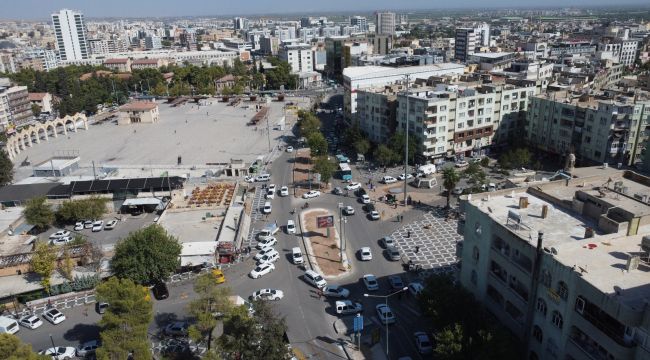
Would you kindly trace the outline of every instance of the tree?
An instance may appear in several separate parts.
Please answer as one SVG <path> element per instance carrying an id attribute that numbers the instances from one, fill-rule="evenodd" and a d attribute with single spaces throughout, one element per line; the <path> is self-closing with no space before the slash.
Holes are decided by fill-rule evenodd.
<path id="1" fill-rule="evenodd" d="M 114 275 L 120 278 L 128 278 L 139 284 L 146 284 L 167 278 L 178 268 L 181 246 L 176 238 L 168 234 L 162 226 L 155 224 L 140 230 L 130 233 L 128 237 L 118 242 L 115 248 L 115 253 L 111 265 Z"/>
<path id="2" fill-rule="evenodd" d="M 107 211 L 106 205 L 110 200 L 106 198 L 102 198 L 94 196 L 87 199 L 64 201 L 59 207 L 56 213 L 56 217 L 58 221 L 64 223 L 78 221 L 82 219 L 100 219 Z"/>
<path id="3" fill-rule="evenodd" d="M 234 306 L 228 297 L 232 294 L 230 288 L 223 286 L 216 286 L 216 278 L 211 272 L 202 275 L 198 277 L 194 285 L 194 291 L 198 294 L 198 298 L 190 303 L 188 307 L 190 314 L 195 317 L 197 321 L 188 330 L 190 338 L 198 342 L 202 340 L 207 340 L 209 350 L 212 345 L 212 334 L 213 330 L 217 324 L 216 313 L 229 317 Z"/>
<path id="4" fill-rule="evenodd" d="M 41 284 L 48 293 L 50 290 L 50 277 L 56 266 L 57 254 L 56 249 L 44 242 L 37 242 L 30 261 L 31 270 L 41 277 Z"/>
<path id="5" fill-rule="evenodd" d="M 447 208 L 451 207 L 450 206 L 450 202 L 452 190 L 454 189 L 460 180 L 460 176 L 454 167 L 449 167 L 443 170 L 443 185 L 447 192 Z"/>
<path id="6" fill-rule="evenodd" d="M 321 122 L 319 118 L 314 114 L 308 111 L 300 110 L 298 115 L 300 120 L 299 119 L 298 125 L 300 132 L 300 136 L 307 138 L 311 135 L 315 133 L 320 133 Z"/>
<path id="7" fill-rule="evenodd" d="M 370 149 L 370 144 L 368 140 L 364 138 L 362 138 L 352 143 L 355 150 L 357 154 L 363 154 L 363 155 L 367 154 Z"/>
<path id="8" fill-rule="evenodd" d="M 46 229 L 53 223 L 54 219 L 54 213 L 52 210 L 50 205 L 46 203 L 46 197 L 41 197 L 33 198 L 27 201 L 24 208 L 23 213 L 28 223 L 32 224 L 38 229 L 42 231 Z"/>
<path id="9" fill-rule="evenodd" d="M 151 299 L 143 295 L 143 287 L 128 279 L 120 279 L 112 277 L 97 287 L 96 292 L 97 300 L 110 304 L 99 323 L 101 329 L 100 334 L 102 342 L 102 347 L 98 348 L 96 355 L 98 360 L 126 359 L 131 352 L 135 359 L 152 359 L 150 348 L 147 336 L 147 332 L 149 324 L 153 318 Z"/>
<path id="10" fill-rule="evenodd" d="M 321 178 L 321 182 L 327 184 L 332 177 L 337 168 L 335 163 L 330 160 L 328 160 L 327 156 L 319 156 L 314 163 L 313 170 L 315 173 L 319 173 Z"/>
<path id="11" fill-rule="evenodd" d="M 406 141 L 406 137 L 404 133 L 400 131 L 394 134 L 389 140 L 389 145 L 390 149 L 403 159 L 404 155 Z M 409 140 L 408 147 L 408 159 L 409 163 L 414 164 L 414 161 L 417 150 L 417 142 L 412 135 Z"/>
<path id="12" fill-rule="evenodd" d="M 9 156 L 6 151 L 0 149 L 0 186 L 4 186 L 11 183 L 13 181 L 13 177 L 14 173 L 13 164 L 9 158 Z"/>
<path id="13" fill-rule="evenodd" d="M 457 323 L 444 328 L 442 331 L 437 333 L 435 337 L 436 341 L 436 346 L 434 350 L 437 359 L 450 360 L 462 360 L 465 358 L 462 353 L 463 345 L 462 347 L 463 335 L 463 327 Z"/>
<path id="14" fill-rule="evenodd" d="M 64 275 L 64 277 L 71 281 L 73 280 L 72 272 L 74 268 L 74 263 L 67 248 L 68 247 L 64 247 L 63 252 L 63 258 L 59 267 L 59 271 Z"/>
<path id="15" fill-rule="evenodd" d="M 37 117 L 40 116 L 41 112 L 42 109 L 40 108 L 42 107 L 37 104 L 33 104 L 32 103 L 31 108 L 33 115 Z"/>
<path id="16" fill-rule="evenodd" d="M 284 318 L 279 318 L 273 312 L 269 304 L 259 301 L 254 303 L 255 317 L 250 317 L 243 312 L 236 313 L 229 317 L 224 322 L 224 333 L 219 339 L 219 344 L 222 349 L 233 357 L 255 360 L 288 360 L 289 358 L 286 344 L 283 339 L 287 328 Z"/>
<path id="17" fill-rule="evenodd" d="M 375 149 L 374 156 L 376 160 L 377 160 L 379 164 L 383 166 L 387 166 L 392 164 L 396 162 L 398 158 L 397 154 L 387 146 L 385 144 L 381 144 Z"/>
<path id="18" fill-rule="evenodd" d="M 0 336 L 0 353 L 3 357 L 3 359 L 10 360 L 45 360 L 51 358 L 48 356 L 43 356 L 39 355 L 33 351 L 31 346 L 22 342 L 20 338 L 15 335 L 3 333 Z"/>
<path id="19" fill-rule="evenodd" d="M 311 151 L 311 155 L 315 157 L 323 156 L 327 155 L 328 143 L 324 136 L 319 132 L 313 132 L 307 139 L 307 143 Z"/>
<path id="20" fill-rule="evenodd" d="M 474 184 L 475 188 L 481 189 L 479 187 L 487 182 L 487 176 L 480 165 L 476 162 L 471 162 L 468 167 L 464 170 L 463 175 L 468 178 L 470 183 Z"/>

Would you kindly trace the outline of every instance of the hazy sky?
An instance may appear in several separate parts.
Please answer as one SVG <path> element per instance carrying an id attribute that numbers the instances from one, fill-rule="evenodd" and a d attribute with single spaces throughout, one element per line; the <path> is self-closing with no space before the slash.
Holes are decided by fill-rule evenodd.
<path id="1" fill-rule="evenodd" d="M 364 11 L 386 9 L 429 9 L 454 7 L 458 8 L 485 7 L 502 7 L 515 6 L 519 7 L 550 6 L 598 6 L 622 3 L 633 5 L 650 5 L 648 0 L 515 0 L 462 0 L 458 1 L 438 0 L 360 0 L 354 1 L 342 0 L 220 0 L 0 0 L 3 4 L 0 19 L 46 19 L 53 12 L 61 8 L 80 10 L 88 17 L 138 17 L 215 15 L 216 16 L 238 14 L 245 15 L 249 14 L 313 12 L 326 11 Z"/>

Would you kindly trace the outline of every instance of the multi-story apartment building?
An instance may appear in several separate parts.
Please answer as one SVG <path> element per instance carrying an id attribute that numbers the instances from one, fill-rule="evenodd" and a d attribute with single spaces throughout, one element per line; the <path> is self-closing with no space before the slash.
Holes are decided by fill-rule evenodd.
<path id="1" fill-rule="evenodd" d="M 569 169 L 575 178 L 536 184 L 527 188 L 511 189 L 475 195 L 462 202 L 465 214 L 464 239 L 460 247 L 462 264 L 459 280 L 498 320 L 522 340 L 527 350 L 525 359 L 568 359 L 575 360 L 650 359 L 650 311 L 646 303 L 650 295 L 650 261 L 650 206 L 647 201 L 650 190 L 650 178 L 626 171 L 596 167 Z"/>
<path id="2" fill-rule="evenodd" d="M 397 93 L 404 90 L 405 86 L 401 84 L 387 86 L 383 89 L 379 90 L 363 90 L 357 91 L 358 126 L 366 134 L 369 140 L 378 143 L 386 143 L 395 131 L 396 121 Z"/>
<path id="3" fill-rule="evenodd" d="M 11 125 L 18 127 L 26 125 L 33 120 L 33 114 L 31 108 L 28 91 L 26 86 L 13 86 L 15 87 L 4 88 L 0 88 L 0 103 L 4 104 L 0 106 L 4 107 L 4 116 L 0 114 L 0 123 L 5 127 Z"/>
<path id="4" fill-rule="evenodd" d="M 357 26 L 360 32 L 367 32 L 368 30 L 368 25 L 367 18 L 362 16 L 354 16 L 350 18 L 350 25 L 353 26 Z"/>
<path id="5" fill-rule="evenodd" d="M 280 49 L 279 56 L 283 61 L 287 61 L 290 65 L 293 73 L 298 73 L 313 72 L 314 68 L 312 47 L 308 44 L 296 44 L 294 45 L 285 45 Z"/>
<path id="6" fill-rule="evenodd" d="M 263 54 L 276 55 L 278 54 L 279 49 L 279 45 L 280 43 L 278 38 L 274 36 L 265 36 L 261 37 L 260 42 L 260 50 Z"/>
<path id="7" fill-rule="evenodd" d="M 145 37 L 145 48 L 148 49 L 158 49 L 162 48 L 162 40 L 159 36 L 151 35 L 153 36 L 149 36 Z"/>
<path id="8" fill-rule="evenodd" d="M 246 18 L 239 17 L 235 17 L 233 20 L 233 25 L 235 30 L 247 30 L 249 27 L 249 20 Z"/>
<path id="9" fill-rule="evenodd" d="M 478 43 L 476 29 L 472 28 L 457 28 L 455 34 L 455 59 L 462 62 L 466 62 L 469 60 L 469 56 L 473 54 Z"/>
<path id="10" fill-rule="evenodd" d="M 632 165 L 640 161 L 643 144 L 647 138 L 650 125 L 650 95 L 646 92 L 626 93 L 608 89 L 594 96 L 586 94 L 572 94 L 566 91 L 561 91 L 538 95 L 533 98 L 526 117 L 526 139 L 531 146 L 550 153 L 562 155 L 572 150 L 580 163 L 585 164 L 604 163 Z"/>
<path id="11" fill-rule="evenodd" d="M 18 67 L 23 68 L 31 68 L 35 70 L 44 71 L 49 71 L 56 68 L 60 65 L 58 57 L 55 51 L 47 49 L 39 48 L 29 48 L 24 51 L 23 56 Z"/>
<path id="12" fill-rule="evenodd" d="M 10 52 L 0 52 L 0 73 L 15 73 L 17 70 L 14 54 Z"/>
<path id="13" fill-rule="evenodd" d="M 66 9 L 62 9 L 59 13 L 55 13 L 51 15 L 56 39 L 56 46 L 59 55 L 59 59 L 63 61 L 68 60 L 76 60 L 87 59 L 89 55 L 84 18 L 82 13 Z"/>
<path id="14" fill-rule="evenodd" d="M 636 60 L 639 40 L 633 39 L 625 39 L 604 37 L 602 42 L 597 45 L 597 54 L 600 58 L 605 59 L 609 58 L 626 66 L 632 66 Z"/>
<path id="15" fill-rule="evenodd" d="M 6 131 L 9 125 L 10 117 L 11 113 L 10 115 L 8 100 L 6 96 L 4 96 L 4 88 L 0 88 L 0 131 Z"/>
<path id="16" fill-rule="evenodd" d="M 127 42 L 122 39 L 116 38 L 112 39 L 89 39 L 88 44 L 91 55 L 102 55 L 116 53 L 120 52 L 124 52 L 128 50 Z M 145 42 L 146 44 L 146 37 Z"/>
<path id="17" fill-rule="evenodd" d="M 386 55 L 390 53 L 393 47 L 393 43 L 394 37 L 393 35 L 379 34 L 370 34 L 368 37 L 368 41 L 372 44 L 373 48 L 373 54 Z"/>
<path id="18" fill-rule="evenodd" d="M 320 34 L 320 30 L 319 28 L 311 27 L 304 27 L 299 29 L 299 39 L 304 42 L 307 43 L 311 42 L 314 39 L 318 38 Z"/>
<path id="19" fill-rule="evenodd" d="M 376 12 L 375 15 L 376 22 L 375 23 L 376 28 L 375 29 L 376 34 L 381 35 L 395 35 L 396 18 L 396 14 L 392 12 Z"/>

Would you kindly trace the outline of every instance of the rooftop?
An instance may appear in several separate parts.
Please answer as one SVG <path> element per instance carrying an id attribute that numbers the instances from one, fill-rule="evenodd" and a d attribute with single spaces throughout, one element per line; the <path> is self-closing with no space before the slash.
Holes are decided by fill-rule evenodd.
<path id="1" fill-rule="evenodd" d="M 41 101 L 49 94 L 47 93 L 29 93 L 28 96 L 29 100 L 32 101 Z"/>
<path id="2" fill-rule="evenodd" d="M 108 59 L 104 61 L 104 64 L 127 64 L 129 60 L 130 59 L 126 58 L 124 59 Z"/>
<path id="3" fill-rule="evenodd" d="M 415 74 L 435 71 L 456 70 L 464 71 L 464 65 L 451 63 L 442 63 L 438 64 L 418 66 L 413 66 L 396 68 L 392 67 L 376 66 L 348 67 L 343 70 L 343 75 L 351 80 L 356 80 L 366 78 L 378 78 L 394 76 L 403 76 L 409 74 Z"/>
<path id="4" fill-rule="evenodd" d="M 159 59 L 137 59 L 132 62 L 132 65 L 142 65 L 153 64 L 157 65 L 159 61 Z"/>
<path id="5" fill-rule="evenodd" d="M 128 111 L 149 111 L 154 109 L 158 107 L 158 104 L 154 102 L 146 101 L 136 101 L 123 105 L 118 109 L 123 112 Z"/>
<path id="6" fill-rule="evenodd" d="M 79 162 L 80 158 L 78 157 L 71 157 L 69 158 L 52 158 L 41 163 L 35 166 L 34 165 L 34 170 L 41 171 L 61 170 L 66 168 L 74 164 Z"/>

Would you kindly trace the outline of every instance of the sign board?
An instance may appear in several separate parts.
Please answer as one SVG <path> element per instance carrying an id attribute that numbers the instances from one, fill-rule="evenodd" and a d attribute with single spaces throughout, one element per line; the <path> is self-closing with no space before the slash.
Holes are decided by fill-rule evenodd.
<path id="1" fill-rule="evenodd" d="M 358 315 L 354 318 L 353 331 L 356 332 L 361 332 L 363 329 L 363 323 L 364 319 L 362 315 L 361 317 L 361 314 L 356 314 Z"/>
<path id="2" fill-rule="evenodd" d="M 333 215 L 330 215 L 326 216 L 321 216 L 317 217 L 317 227 L 320 228 L 326 228 L 333 227 L 334 225 L 334 217 Z"/>

